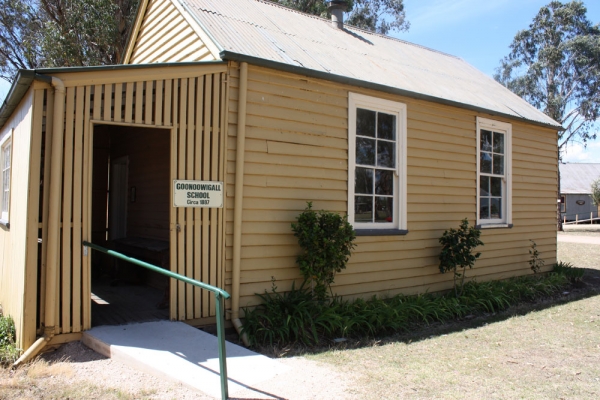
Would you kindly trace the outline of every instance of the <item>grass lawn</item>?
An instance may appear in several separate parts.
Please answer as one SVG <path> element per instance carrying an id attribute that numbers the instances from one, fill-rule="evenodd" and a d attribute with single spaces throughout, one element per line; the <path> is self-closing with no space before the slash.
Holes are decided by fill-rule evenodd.
<path id="1" fill-rule="evenodd" d="M 600 265 L 600 245 L 558 243 L 559 259 L 589 269 L 586 274 L 591 278 L 590 284 L 576 294 L 567 294 L 561 302 L 522 306 L 488 318 L 442 326 L 432 326 L 428 331 L 409 336 L 390 338 L 368 347 L 356 349 L 334 350 L 306 356 L 311 359 L 327 363 L 352 376 L 355 383 L 351 395 L 363 399 L 410 398 L 495 398 L 510 399 L 565 398 L 600 399 Z"/>

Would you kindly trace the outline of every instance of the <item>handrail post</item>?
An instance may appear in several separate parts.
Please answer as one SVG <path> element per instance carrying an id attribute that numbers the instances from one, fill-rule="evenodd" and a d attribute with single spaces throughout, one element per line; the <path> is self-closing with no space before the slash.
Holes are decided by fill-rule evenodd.
<path id="1" fill-rule="evenodd" d="M 228 383 L 226 359 L 226 348 L 224 326 L 224 299 L 219 293 L 215 293 L 216 305 L 217 333 L 219 358 L 222 400 L 228 400 Z"/>
<path id="2" fill-rule="evenodd" d="M 123 254 L 91 243 L 84 240 L 82 244 L 86 247 L 102 252 L 116 258 L 121 259 L 170 277 L 201 288 L 202 289 L 211 291 L 215 295 L 216 303 L 216 309 L 217 331 L 219 360 L 222 400 L 228 400 L 228 384 L 226 358 L 226 350 L 224 324 L 225 322 L 225 300 L 231 296 L 222 289 L 190 278 L 128 256 Z"/>

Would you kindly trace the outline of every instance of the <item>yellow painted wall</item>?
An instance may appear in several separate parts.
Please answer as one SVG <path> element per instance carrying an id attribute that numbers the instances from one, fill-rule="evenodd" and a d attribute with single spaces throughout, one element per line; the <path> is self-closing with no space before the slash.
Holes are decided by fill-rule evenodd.
<path id="1" fill-rule="evenodd" d="M 9 229 L 0 228 L 0 301 L 4 314 L 12 317 L 15 322 L 18 343 L 29 346 L 35 338 L 35 330 L 27 329 L 32 318 L 35 325 L 35 307 L 31 308 L 31 303 L 27 298 L 35 294 L 28 291 L 32 284 L 35 291 L 36 283 L 34 275 L 32 281 L 25 283 L 27 249 L 29 184 L 30 180 L 30 156 L 32 136 L 33 92 L 31 89 L 24 97 L 10 119 L 4 126 L 0 132 L 0 139 L 12 133 L 12 157 L 10 202 Z M 37 237 L 38 232 L 32 232 Z"/>
<path id="2" fill-rule="evenodd" d="M 347 296 L 422 292 L 451 288 L 452 275 L 440 275 L 438 268 L 439 238 L 446 229 L 457 227 L 465 216 L 474 224 L 476 217 L 476 116 L 512 123 L 513 134 L 513 229 L 482 230 L 482 256 L 468 275 L 481 280 L 502 278 L 531 273 L 528 265 L 530 238 L 536 241 L 542 257 L 548 266 L 556 261 L 556 199 L 557 165 L 556 131 L 454 107 L 342 85 L 250 65 L 249 69 L 241 263 L 241 306 L 256 304 L 258 300 L 254 295 L 270 288 L 273 276 L 280 291 L 289 288 L 294 279 L 300 280 L 295 258 L 299 251 L 290 225 L 310 200 L 315 208 L 347 213 L 348 123 L 348 92 L 354 92 L 401 102 L 407 105 L 408 140 L 407 203 L 409 233 L 404 236 L 360 236 L 347 269 L 336 276 L 335 293 Z M 227 271 L 231 271 L 233 203 L 239 74 L 232 63 L 230 80 L 227 212 Z"/>
<path id="3" fill-rule="evenodd" d="M 141 24 L 129 62 L 135 64 L 166 62 L 212 61 L 216 59 L 215 58 L 182 14 L 170 0 L 150 0 Z"/>

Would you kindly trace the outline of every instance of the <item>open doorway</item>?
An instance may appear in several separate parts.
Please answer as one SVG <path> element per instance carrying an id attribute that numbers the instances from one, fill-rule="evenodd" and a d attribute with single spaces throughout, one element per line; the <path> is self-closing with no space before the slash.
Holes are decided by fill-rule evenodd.
<path id="1" fill-rule="evenodd" d="M 96 244 L 169 270 L 170 150 L 170 130 L 138 127 L 107 125 L 94 125 L 92 196 L 92 242 Z M 91 261 L 92 293 L 92 326 L 107 325 L 116 325 L 169 318 L 168 277 L 99 252 L 93 252 Z"/>

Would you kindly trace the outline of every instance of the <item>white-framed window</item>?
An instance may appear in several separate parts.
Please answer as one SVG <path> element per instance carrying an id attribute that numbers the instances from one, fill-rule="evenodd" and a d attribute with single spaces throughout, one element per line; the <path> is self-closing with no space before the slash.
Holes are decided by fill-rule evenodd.
<path id="1" fill-rule="evenodd" d="M 8 222 L 9 220 L 11 177 L 11 167 L 12 161 L 11 157 L 12 151 L 12 135 L 8 135 L 0 141 L 0 187 L 2 191 L 0 197 L 0 220 L 3 222 Z"/>
<path id="2" fill-rule="evenodd" d="M 406 230 L 406 104 L 358 94 L 349 93 L 349 155 L 348 178 L 348 218 L 356 230 Z"/>
<path id="3" fill-rule="evenodd" d="M 565 195 L 561 195 L 560 197 L 560 201 L 561 213 L 566 213 L 566 206 Z"/>
<path id="4" fill-rule="evenodd" d="M 477 224 L 483 228 L 488 227 L 508 226 L 512 224 L 512 128 L 511 124 L 483 118 L 477 118 Z"/>

